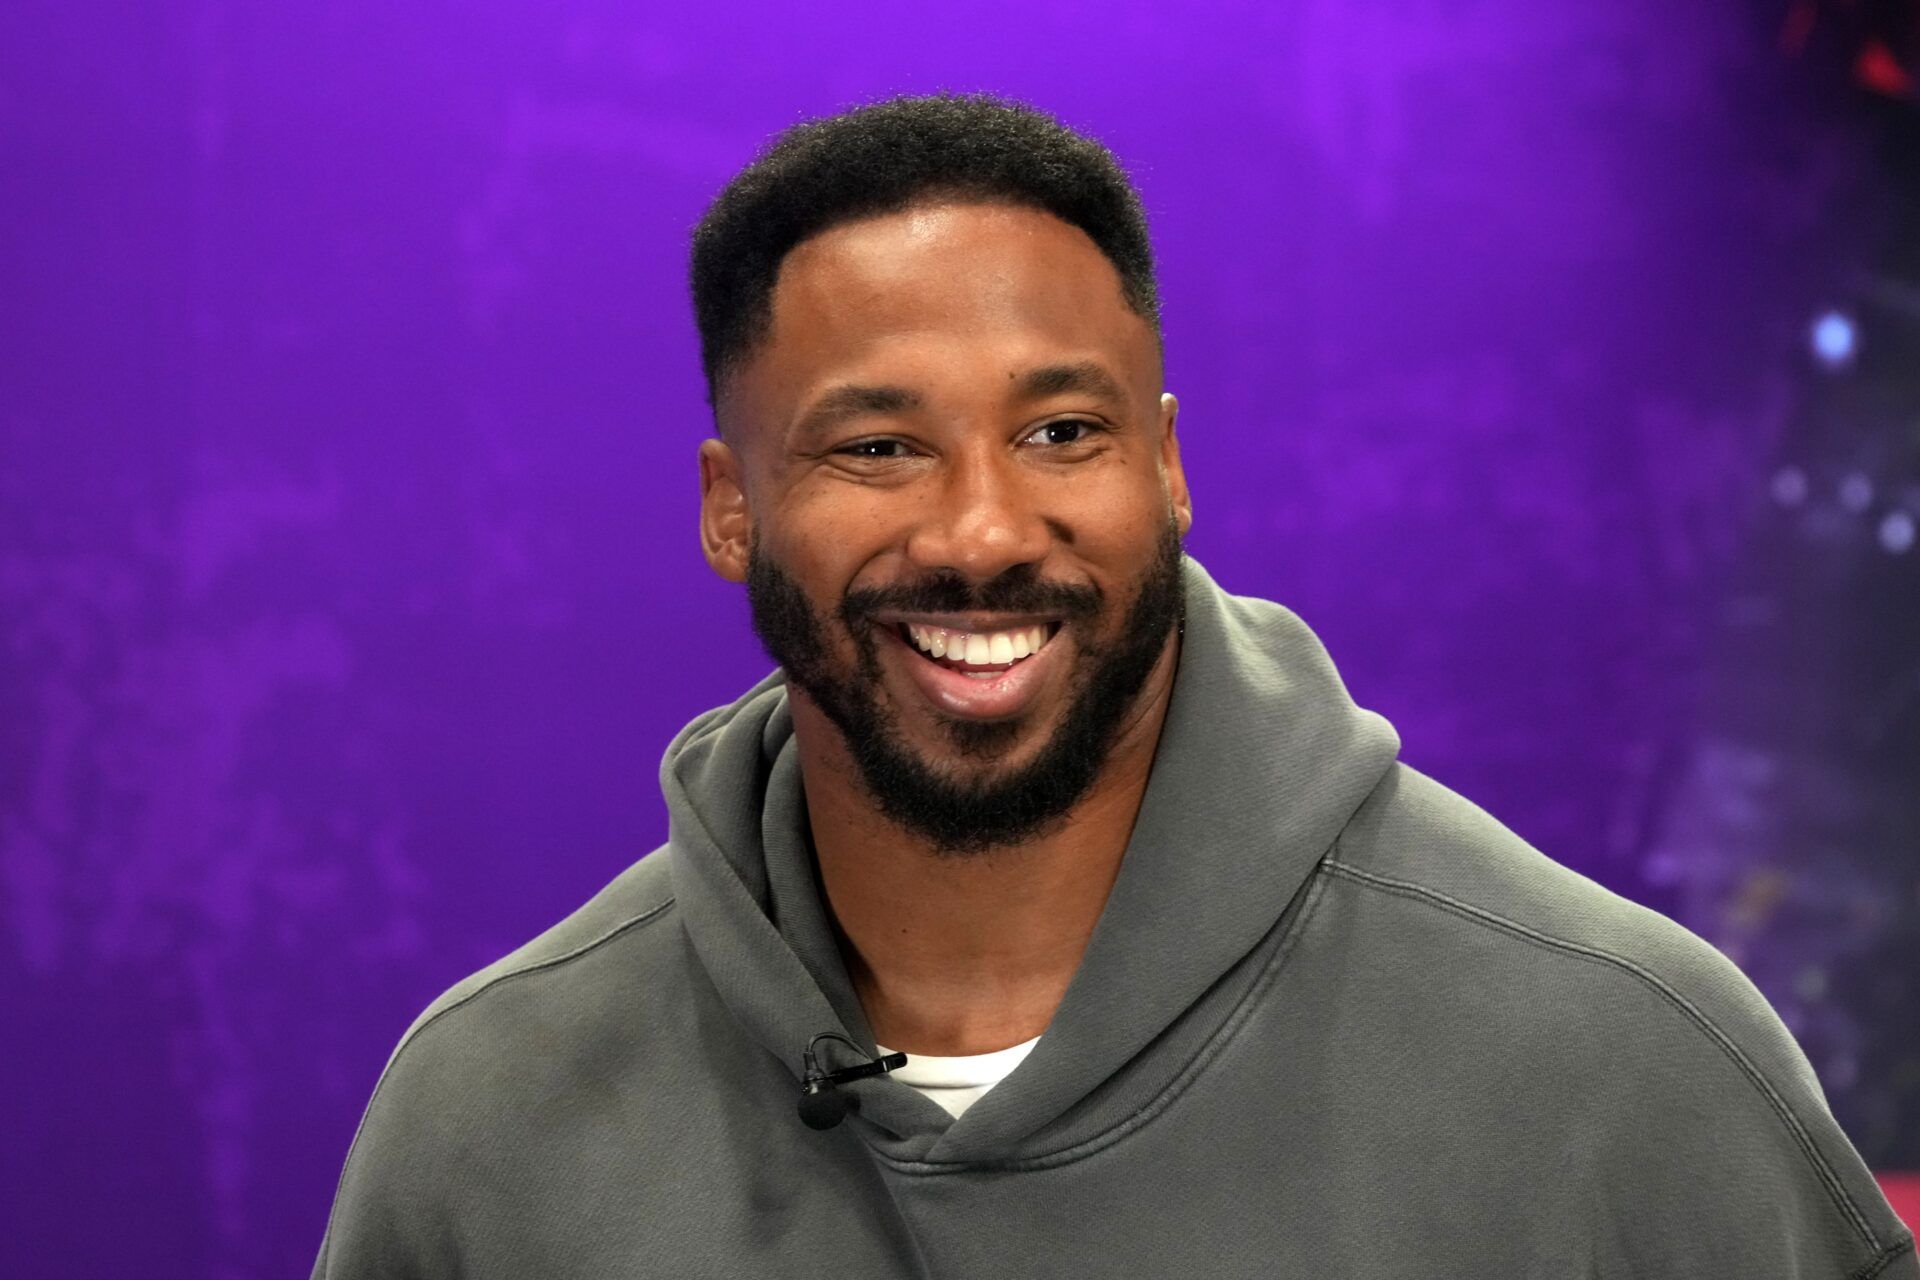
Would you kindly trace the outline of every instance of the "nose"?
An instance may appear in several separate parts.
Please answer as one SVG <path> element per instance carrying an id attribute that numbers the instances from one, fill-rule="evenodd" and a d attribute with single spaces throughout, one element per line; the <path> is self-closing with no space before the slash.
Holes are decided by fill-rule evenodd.
<path id="1" fill-rule="evenodd" d="M 929 506 L 907 540 L 907 556 L 919 570 L 951 568 L 977 582 L 987 582 L 1016 565 L 1043 560 L 1053 540 L 1053 532 L 1041 509 L 1042 493 L 1036 478 L 1021 475 L 1019 464 L 992 442 L 950 456 L 937 489 L 927 494 Z"/>

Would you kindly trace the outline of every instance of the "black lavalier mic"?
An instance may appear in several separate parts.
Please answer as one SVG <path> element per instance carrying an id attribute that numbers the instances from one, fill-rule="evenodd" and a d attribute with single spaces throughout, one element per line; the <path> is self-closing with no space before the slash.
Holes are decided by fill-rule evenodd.
<path id="1" fill-rule="evenodd" d="M 829 1072 L 820 1070 L 814 1047 L 823 1039 L 835 1039 L 862 1053 L 860 1047 L 848 1038 L 828 1031 L 815 1036 L 806 1049 L 803 1060 L 804 1076 L 798 1110 L 799 1118 L 813 1130 L 827 1130 L 839 1124 L 849 1111 L 857 1109 L 859 1100 L 853 1095 L 839 1091 L 837 1086 L 844 1082 L 880 1075 L 907 1065 L 907 1055 L 897 1052 L 848 1068 Z"/>

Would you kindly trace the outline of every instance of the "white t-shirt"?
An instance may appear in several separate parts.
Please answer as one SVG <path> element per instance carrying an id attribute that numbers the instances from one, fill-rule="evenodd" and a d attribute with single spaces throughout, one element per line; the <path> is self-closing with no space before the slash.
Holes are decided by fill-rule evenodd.
<path id="1" fill-rule="evenodd" d="M 1019 1065 L 1038 1042 L 1039 1036 L 1002 1050 L 976 1055 L 946 1057 L 910 1054 L 906 1065 L 890 1073 L 891 1077 L 911 1086 L 940 1105 L 956 1118 Z M 881 1056 L 895 1051 L 877 1044 Z"/>

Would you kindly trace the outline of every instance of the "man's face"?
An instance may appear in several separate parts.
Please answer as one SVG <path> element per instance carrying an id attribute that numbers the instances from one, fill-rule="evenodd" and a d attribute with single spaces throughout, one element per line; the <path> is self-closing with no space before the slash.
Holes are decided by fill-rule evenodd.
<path id="1" fill-rule="evenodd" d="M 796 247 L 781 267 L 770 332 L 720 394 L 721 427 L 734 448 L 710 440 L 702 449 L 703 534 L 716 571 L 747 584 L 755 632 L 787 674 L 802 724 L 808 701 L 838 730 L 871 801 L 893 821 L 950 854 L 1016 845 L 1052 829 L 1097 780 L 1113 743 L 1132 718 L 1179 615 L 1181 540 L 1192 519 L 1153 332 L 1125 303 L 1116 270 L 1081 231 L 1043 212 L 994 205 L 940 204 L 838 226 Z"/>

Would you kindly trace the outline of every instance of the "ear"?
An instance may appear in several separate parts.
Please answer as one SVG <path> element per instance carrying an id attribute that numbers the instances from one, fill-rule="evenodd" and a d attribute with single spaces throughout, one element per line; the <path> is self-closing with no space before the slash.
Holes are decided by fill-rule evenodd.
<path id="1" fill-rule="evenodd" d="M 1181 536 L 1185 536 L 1191 528 L 1193 517 L 1191 499 L 1184 475 L 1175 428 L 1179 405 L 1173 394 L 1162 394 L 1160 401 L 1160 422 L 1159 461 Z"/>
<path id="2" fill-rule="evenodd" d="M 700 528 L 703 550 L 712 569 L 724 579 L 734 582 L 746 581 L 752 523 L 740 459 L 733 449 L 717 438 L 702 441 L 699 451 L 701 498 Z"/>

